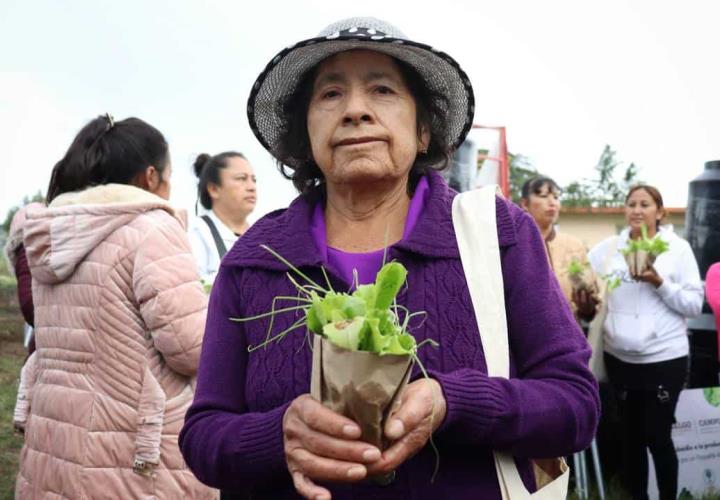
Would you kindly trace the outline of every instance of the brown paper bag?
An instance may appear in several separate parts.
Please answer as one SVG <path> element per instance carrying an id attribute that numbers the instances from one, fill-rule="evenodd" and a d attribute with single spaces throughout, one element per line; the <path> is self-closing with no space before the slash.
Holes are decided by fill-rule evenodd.
<path id="1" fill-rule="evenodd" d="M 625 259 L 628 265 L 630 275 L 634 277 L 643 273 L 654 261 L 655 257 L 650 255 L 647 251 L 639 250 L 625 255 Z"/>
<path id="2" fill-rule="evenodd" d="M 537 491 L 551 483 L 560 476 L 569 468 L 564 458 L 543 458 L 541 459 L 533 459 L 532 461 Z"/>
<path id="3" fill-rule="evenodd" d="M 593 273 L 589 269 L 585 269 L 580 273 L 568 275 L 573 291 L 585 290 L 592 294 L 596 294 L 597 290 Z"/>
<path id="4" fill-rule="evenodd" d="M 635 253 L 635 267 L 636 275 L 642 274 L 648 267 L 650 263 L 649 260 L 649 253 L 645 251 L 640 250 Z"/>
<path id="5" fill-rule="evenodd" d="M 362 432 L 361 439 L 385 451 L 389 445 L 384 436 L 383 430 L 387 419 L 399 405 L 399 396 L 409 379 L 412 363 L 409 355 L 379 355 L 363 351 L 350 351 L 336 346 L 319 335 L 315 335 L 313 343 L 313 359 L 311 381 L 311 395 L 326 407 L 356 422 L 360 427 Z"/>
<path id="6" fill-rule="evenodd" d="M 628 267 L 629 272 L 631 276 L 635 276 L 635 253 L 634 252 L 630 253 L 624 254 L 624 258 Z"/>

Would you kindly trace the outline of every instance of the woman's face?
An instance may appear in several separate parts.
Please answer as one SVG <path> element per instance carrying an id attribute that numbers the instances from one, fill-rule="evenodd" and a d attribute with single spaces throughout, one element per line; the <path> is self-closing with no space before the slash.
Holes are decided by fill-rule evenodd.
<path id="1" fill-rule="evenodd" d="M 546 183 L 541 188 L 538 194 L 531 193 L 528 200 L 523 200 L 523 206 L 533 218 L 538 226 L 542 228 L 546 228 L 556 223 L 559 216 L 560 205 L 559 196 L 559 192 L 553 188 L 550 184 Z"/>
<path id="2" fill-rule="evenodd" d="M 143 188 L 166 200 L 170 200 L 171 186 L 172 164 L 168 158 L 167 164 L 161 173 L 153 166 L 148 167 L 145 172 L 146 180 L 146 187 Z"/>
<path id="3" fill-rule="evenodd" d="M 313 158 L 329 183 L 343 184 L 374 181 L 407 177 L 419 150 L 427 148 L 429 133 L 424 131 L 422 140 L 418 138 L 415 100 L 406 84 L 398 67 L 391 57 L 372 51 L 354 50 L 333 55 L 319 65 L 313 87 L 307 115 L 307 126 Z"/>
<path id="4" fill-rule="evenodd" d="M 208 184 L 208 192 L 212 200 L 214 209 L 220 206 L 224 212 L 248 214 L 254 209 L 257 201 L 256 178 L 253 168 L 246 159 L 239 157 L 229 157 L 227 161 L 226 167 L 219 170 L 220 185 Z"/>
<path id="5" fill-rule="evenodd" d="M 634 190 L 625 203 L 625 212 L 626 220 L 632 231 L 636 233 L 640 231 L 643 224 L 647 227 L 650 232 L 654 233 L 656 229 L 658 220 L 662 218 L 663 212 L 649 193 L 644 188 Z"/>

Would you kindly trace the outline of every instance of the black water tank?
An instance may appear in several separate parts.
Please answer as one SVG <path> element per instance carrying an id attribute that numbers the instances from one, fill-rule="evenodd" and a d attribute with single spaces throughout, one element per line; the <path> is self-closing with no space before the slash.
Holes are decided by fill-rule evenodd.
<path id="1" fill-rule="evenodd" d="M 703 281 L 710 265 L 720 261 L 720 160 L 706 162 L 704 172 L 689 183 L 689 191 L 685 233 L 697 260 Z M 691 364 L 690 387 L 703 387 L 718 385 L 718 347 L 713 316 L 708 305 L 704 304 L 701 316 L 689 321 L 691 348 Z"/>
<path id="2" fill-rule="evenodd" d="M 701 277 L 704 278 L 709 266 L 716 262 L 720 262 L 720 160 L 705 162 L 705 171 L 689 184 L 688 207 L 686 213 L 686 236 L 694 252 L 700 268 Z"/>

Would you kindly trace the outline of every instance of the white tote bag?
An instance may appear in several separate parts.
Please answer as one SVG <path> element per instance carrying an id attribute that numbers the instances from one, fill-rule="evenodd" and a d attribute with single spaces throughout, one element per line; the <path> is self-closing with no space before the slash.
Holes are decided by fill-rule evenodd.
<path id="1" fill-rule="evenodd" d="M 591 322 L 588 329 L 588 342 L 592 349 L 592 353 L 589 365 L 598 382 L 607 382 L 608 380 L 604 360 L 604 324 L 607 317 L 610 291 L 607 275 L 613 256 L 617 250 L 618 236 L 610 241 L 604 260 L 600 276 L 601 284 L 600 296 L 601 300 L 601 306 L 595 317 Z"/>
<path id="2" fill-rule="evenodd" d="M 509 348 L 502 273 L 495 210 L 495 196 L 497 187 L 493 185 L 459 194 L 453 200 L 452 217 L 461 258 L 479 330 L 488 369 L 488 376 L 509 378 Z M 565 499 L 567 495 L 569 470 L 563 459 L 548 459 L 541 462 L 551 462 L 557 471 L 546 481 L 539 481 L 543 486 L 533 494 L 529 493 L 521 479 L 513 457 L 506 453 L 495 451 L 494 455 L 496 470 L 503 500 L 538 499 Z M 535 463 L 537 480 L 539 467 Z"/>

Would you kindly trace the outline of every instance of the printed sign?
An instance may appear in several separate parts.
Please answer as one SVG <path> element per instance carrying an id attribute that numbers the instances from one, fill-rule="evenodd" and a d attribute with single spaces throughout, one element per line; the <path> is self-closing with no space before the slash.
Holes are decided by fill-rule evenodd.
<path id="1" fill-rule="evenodd" d="M 703 494 L 720 493 L 720 387 L 682 390 L 675 414 L 676 418 L 672 433 L 673 439 L 678 456 L 679 465 L 678 486 L 679 499 L 701 498 Z M 654 468 L 651 456 L 649 471 L 649 494 L 652 499 L 658 499 L 658 493 Z"/>

